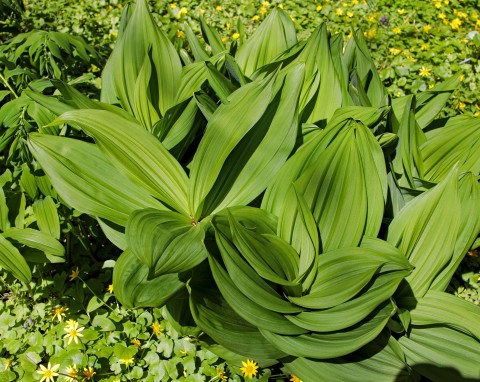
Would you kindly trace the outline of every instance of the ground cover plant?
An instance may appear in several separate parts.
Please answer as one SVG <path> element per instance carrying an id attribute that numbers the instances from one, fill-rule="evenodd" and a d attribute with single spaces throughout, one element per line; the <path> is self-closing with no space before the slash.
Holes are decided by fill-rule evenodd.
<path id="1" fill-rule="evenodd" d="M 327 22 L 321 23 L 306 40 L 298 39 L 291 14 L 266 2 L 263 23 L 250 35 L 237 23 L 238 35 L 228 40 L 203 17 L 198 28 L 168 26 L 174 33 L 169 39 L 143 0 L 124 6 L 117 42 L 102 73 L 100 101 L 92 100 L 92 88 L 71 86 L 83 82 L 77 67 L 65 61 L 61 75 L 46 71 L 51 80 L 41 80 L 34 60 L 33 77 L 9 77 L 19 88 L 6 90 L 7 103 L 1 110 L 5 128 L 1 204 L 1 266 L 10 273 L 4 280 L 5 299 L 1 308 L 4 380 L 62 379 L 71 380 L 347 380 L 453 380 L 478 378 L 478 306 L 444 292 L 467 252 L 474 256 L 479 244 L 479 120 L 468 114 L 439 119 L 454 90 L 462 83 L 462 72 L 409 96 L 387 89 L 366 45 L 370 35 L 355 29 L 347 41 L 342 34 L 330 35 Z M 83 42 L 73 46 L 90 52 L 83 62 L 101 58 Z M 173 3 L 167 11 L 178 19 L 189 13 Z M 54 271 L 65 258 L 71 272 Z M 475 274 L 465 274 L 472 287 L 479 281 Z M 4 57 L 16 43 L 8 42 Z M 23 283 L 13 285 L 12 276 Z"/>

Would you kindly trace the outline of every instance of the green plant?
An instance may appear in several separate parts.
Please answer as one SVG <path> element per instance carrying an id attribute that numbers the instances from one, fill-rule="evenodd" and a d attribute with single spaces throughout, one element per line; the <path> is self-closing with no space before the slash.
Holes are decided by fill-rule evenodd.
<path id="1" fill-rule="evenodd" d="M 459 75 L 422 93 L 391 99 L 381 81 L 361 33 L 356 31 L 346 45 L 340 35 L 330 36 L 323 24 L 307 40 L 296 43 L 290 18 L 275 9 L 252 37 L 226 47 L 215 29 L 202 21 L 203 37 L 210 47 L 206 50 L 193 34 L 187 33 L 193 58 L 182 54 L 185 67 L 171 42 L 156 25 L 144 0 L 139 0 L 103 72 L 102 102 L 92 101 L 65 86 L 62 93 L 70 95 L 67 112 L 64 101 L 28 91 L 29 96 L 59 116 L 50 126 L 70 125 L 92 137 L 95 143 L 65 137 L 34 133 L 29 135 L 29 148 L 66 204 L 98 218 L 107 237 L 124 251 L 115 264 L 113 276 L 115 295 L 124 306 L 165 306 L 171 317 L 183 324 L 195 322 L 207 335 L 202 342 L 232 362 L 252 356 L 262 367 L 279 363 L 303 380 L 414 380 L 423 376 L 435 380 L 478 377 L 479 308 L 444 291 L 464 255 L 472 247 L 480 231 L 479 200 L 479 120 L 465 115 L 443 120 L 435 119 L 460 80 Z M 278 45 L 268 45 L 265 36 Z"/>

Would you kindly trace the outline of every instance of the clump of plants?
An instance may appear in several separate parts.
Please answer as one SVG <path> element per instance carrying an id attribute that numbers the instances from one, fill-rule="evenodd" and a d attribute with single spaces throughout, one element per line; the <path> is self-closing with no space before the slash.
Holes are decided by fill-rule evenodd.
<path id="1" fill-rule="evenodd" d="M 461 80 L 459 74 L 419 94 L 392 98 L 382 83 L 360 30 L 346 42 L 341 35 L 330 36 L 324 23 L 305 41 L 298 41 L 291 17 L 280 9 L 274 9 L 252 36 L 226 47 L 219 33 L 202 19 L 201 28 L 207 47 L 185 26 L 189 48 L 178 53 L 168 37 L 158 28 L 144 0 L 140 0 L 127 8 L 118 41 L 103 72 L 101 101 L 92 100 L 68 85 L 56 83 L 61 96 L 51 97 L 28 89 L 25 93 L 40 108 L 58 116 L 39 133 L 29 133 L 28 146 L 36 165 L 46 173 L 63 204 L 96 218 L 109 240 L 122 251 L 113 268 L 113 292 L 123 307 L 159 307 L 173 325 L 196 328 L 195 341 L 233 365 L 248 379 L 268 379 L 271 367 L 279 368 L 294 381 L 356 380 L 409 381 L 424 377 L 436 381 L 479 377 L 479 307 L 445 292 L 466 253 L 479 247 L 480 214 L 479 158 L 480 120 L 465 115 L 443 119 L 436 118 Z M 226 380 L 229 376 L 221 369 L 211 380 Z M 137 378 L 121 369 L 112 371 L 123 378 Z M 70 330 L 80 330 L 71 321 L 65 329 Z M 45 366 L 56 373 L 55 363 Z"/>

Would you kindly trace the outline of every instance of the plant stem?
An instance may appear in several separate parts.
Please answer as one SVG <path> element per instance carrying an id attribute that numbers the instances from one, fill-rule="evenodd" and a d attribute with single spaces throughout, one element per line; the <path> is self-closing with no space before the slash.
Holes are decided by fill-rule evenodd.
<path id="1" fill-rule="evenodd" d="M 15 97 L 15 98 L 19 98 L 18 96 L 14 90 L 10 85 L 3 75 L 0 72 L 0 77 L 2 81 L 3 81 L 5 85 Z"/>

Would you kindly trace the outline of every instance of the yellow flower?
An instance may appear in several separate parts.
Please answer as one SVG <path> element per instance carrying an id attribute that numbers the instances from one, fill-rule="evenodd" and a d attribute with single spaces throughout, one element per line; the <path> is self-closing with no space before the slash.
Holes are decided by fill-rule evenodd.
<path id="1" fill-rule="evenodd" d="M 366 32 L 368 33 L 366 34 L 368 38 L 374 38 L 376 35 L 377 31 L 376 29 L 372 29 Z"/>
<path id="2" fill-rule="evenodd" d="M 344 12 L 342 8 L 338 8 L 337 10 L 336 8 L 336 15 L 339 16 L 343 15 Z"/>
<path id="3" fill-rule="evenodd" d="M 158 337 L 164 331 L 158 322 L 154 322 L 151 327 L 154 334 Z"/>
<path id="4" fill-rule="evenodd" d="M 458 105 L 458 107 L 462 110 L 464 110 L 466 108 L 466 104 L 465 103 L 460 101 Z"/>
<path id="5" fill-rule="evenodd" d="M 96 65 L 92 64 L 91 66 L 91 70 L 92 72 L 96 72 L 100 71 L 100 67 L 99 69 Z"/>
<path id="6" fill-rule="evenodd" d="M 323 7 L 321 6 L 323 5 L 317 5 L 316 7 L 316 11 L 321 11 Z"/>
<path id="7" fill-rule="evenodd" d="M 435 7 L 437 8 L 441 8 L 442 5 L 440 1 L 436 1 L 435 3 Z"/>
<path id="8" fill-rule="evenodd" d="M 456 18 L 449 23 L 453 31 L 454 30 L 459 30 L 459 28 L 462 23 L 462 21 L 458 18 Z"/>
<path id="9" fill-rule="evenodd" d="M 302 380 L 293 374 L 291 374 L 290 377 L 291 377 L 290 380 L 292 382 L 302 382 Z"/>
<path id="10" fill-rule="evenodd" d="M 226 29 L 229 30 L 230 30 L 231 26 L 231 23 L 227 22 L 226 25 Z"/>
<path id="11" fill-rule="evenodd" d="M 134 361 L 133 357 L 129 357 L 131 358 L 121 359 L 119 359 L 120 363 L 127 365 L 134 363 Z"/>
<path id="12" fill-rule="evenodd" d="M 405 9 L 401 8 L 403 9 L 399 9 L 397 10 L 400 15 L 403 15 L 405 13 Z"/>
<path id="13" fill-rule="evenodd" d="M 78 278 L 79 274 L 79 269 L 77 266 L 76 270 L 72 270 L 70 277 L 70 281 L 72 281 L 77 278 Z"/>
<path id="14" fill-rule="evenodd" d="M 233 34 L 232 37 L 233 40 L 236 40 L 240 38 L 240 34 L 236 32 L 236 33 Z"/>
<path id="15" fill-rule="evenodd" d="M 401 52 L 401 50 L 397 48 L 390 48 L 389 51 L 391 54 L 396 55 L 400 54 Z"/>
<path id="16" fill-rule="evenodd" d="M 425 77 L 430 76 L 431 72 L 431 70 L 430 69 L 423 66 L 422 67 L 419 72 L 419 73 L 421 77 Z"/>
<path id="17" fill-rule="evenodd" d="M 348 18 L 352 18 L 354 14 L 352 13 L 354 12 L 348 11 L 346 15 L 347 15 Z"/>
<path id="18" fill-rule="evenodd" d="M 205 12 L 205 10 L 204 9 L 200 9 L 199 13 L 200 11 L 200 14 L 204 14 Z"/>
<path id="19" fill-rule="evenodd" d="M 75 382 L 78 378 L 78 371 L 75 363 L 73 366 L 68 366 L 65 371 L 67 375 L 68 376 L 64 377 L 65 381 L 70 382 Z"/>
<path id="20" fill-rule="evenodd" d="M 53 321 L 56 317 L 60 323 L 62 321 L 64 316 L 65 316 L 65 312 L 68 311 L 68 308 L 64 307 L 58 307 L 54 309 L 53 317 Z"/>
<path id="21" fill-rule="evenodd" d="M 243 368 L 242 366 L 240 369 L 242 372 L 244 377 L 253 378 L 257 373 L 258 365 L 255 361 L 247 359 L 247 361 L 242 361 Z"/>
<path id="22" fill-rule="evenodd" d="M 446 15 L 442 12 L 443 13 L 440 13 L 439 12 L 438 17 L 443 20 L 446 18 Z"/>
<path id="23" fill-rule="evenodd" d="M 278 8 L 283 9 L 283 4 L 279 3 L 281 4 L 278 4 Z"/>
<path id="24" fill-rule="evenodd" d="M 357 5 L 358 4 L 358 0 L 353 0 L 352 3 L 352 5 Z"/>
<path id="25" fill-rule="evenodd" d="M 11 359 L 6 359 L 4 362 L 4 370 L 6 370 L 11 367 L 12 363 Z"/>
<path id="26" fill-rule="evenodd" d="M 40 382 L 46 381 L 47 382 L 53 382 L 56 380 L 53 378 L 60 375 L 56 372 L 60 366 L 60 364 L 57 364 L 52 366 L 49 361 L 47 368 L 46 366 L 40 365 L 40 369 L 36 371 L 38 372 L 37 373 L 42 375 Z"/>
<path id="27" fill-rule="evenodd" d="M 402 32 L 400 28 L 399 27 L 395 27 L 394 29 L 393 27 L 393 33 L 396 34 L 401 34 Z"/>
<path id="28" fill-rule="evenodd" d="M 270 5 L 271 4 L 267 1 L 263 1 L 262 4 L 263 7 L 266 7 Z"/>
<path id="29" fill-rule="evenodd" d="M 64 338 L 68 338 L 68 346 L 72 341 L 72 339 L 76 343 L 78 343 L 78 339 L 79 337 L 83 337 L 83 333 L 79 333 L 84 330 L 84 327 L 78 327 L 78 323 L 74 320 L 69 320 L 69 324 L 64 329 L 64 331 L 68 333 L 66 334 L 65 334 Z"/>
<path id="30" fill-rule="evenodd" d="M 432 28 L 429 24 L 425 24 L 427 25 L 423 25 L 423 30 L 425 33 L 429 33 Z"/>
<path id="31" fill-rule="evenodd" d="M 262 14 L 266 14 L 267 13 L 267 9 L 265 7 L 261 7 L 259 10 Z"/>
<path id="32" fill-rule="evenodd" d="M 179 11 L 178 13 L 178 17 L 180 17 L 187 14 L 188 12 L 187 8 L 186 7 L 182 7 Z"/>
<path id="33" fill-rule="evenodd" d="M 226 376 L 224 371 L 220 369 L 218 369 L 216 370 L 217 374 L 217 378 L 222 381 L 227 381 L 227 376 Z"/>
<path id="34" fill-rule="evenodd" d="M 216 6 L 216 10 L 218 11 L 222 11 L 223 8 L 220 6 Z"/>
<path id="35" fill-rule="evenodd" d="M 258 16 L 260 15 L 255 15 L 252 17 L 252 21 L 258 21 L 260 17 Z"/>
<path id="36" fill-rule="evenodd" d="M 410 56 L 407 56 L 407 59 L 412 62 L 416 62 L 417 61 L 412 55 L 408 55 Z"/>
<path id="37" fill-rule="evenodd" d="M 446 5 L 449 5 L 449 0 L 444 0 L 444 4 Z"/>
<path id="38" fill-rule="evenodd" d="M 141 344 L 140 340 L 139 340 L 135 338 L 135 339 L 132 340 L 132 344 L 138 348 L 142 347 L 141 346 Z"/>
<path id="39" fill-rule="evenodd" d="M 173 9 L 177 7 L 177 3 L 175 2 L 170 4 L 170 8 L 171 8 Z"/>
<path id="40" fill-rule="evenodd" d="M 85 368 L 84 369 L 83 373 L 84 375 L 86 380 L 91 380 L 96 373 L 93 368 L 93 367 L 89 366 L 91 367 Z"/>
<path id="41" fill-rule="evenodd" d="M 113 293 L 114 289 L 113 284 L 109 284 L 108 288 L 107 286 L 107 290 L 109 293 Z M 180 30 L 177 30 L 177 37 L 180 37 L 184 35 L 184 32 Z"/>
<path id="42" fill-rule="evenodd" d="M 368 18 L 368 21 L 371 22 L 371 23 L 376 21 L 376 15 L 374 14 L 372 16 L 371 14 Z"/>
<path id="43" fill-rule="evenodd" d="M 295 19 L 295 18 L 291 13 L 289 16 L 292 21 L 296 20 Z"/>
<path id="44" fill-rule="evenodd" d="M 421 50 L 426 50 L 427 48 L 427 44 L 423 42 L 421 46 Z"/>

